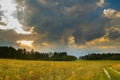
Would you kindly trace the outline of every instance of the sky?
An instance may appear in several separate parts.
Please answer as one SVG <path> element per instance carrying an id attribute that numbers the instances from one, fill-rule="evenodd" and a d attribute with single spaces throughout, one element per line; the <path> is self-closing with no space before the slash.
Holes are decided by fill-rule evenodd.
<path id="1" fill-rule="evenodd" d="M 43 52 L 65 51 L 72 55 L 79 56 L 84 55 L 89 53 L 93 53 L 114 52 L 120 52 L 120 0 L 0 0 L 0 46 L 12 46 L 16 48 L 25 48 L 29 50 L 33 49 L 38 51 Z"/>

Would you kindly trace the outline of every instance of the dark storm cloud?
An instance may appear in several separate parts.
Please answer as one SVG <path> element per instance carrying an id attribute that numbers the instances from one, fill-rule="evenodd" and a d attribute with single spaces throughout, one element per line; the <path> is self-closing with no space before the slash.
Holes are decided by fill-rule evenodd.
<path id="1" fill-rule="evenodd" d="M 115 25 L 117 26 L 114 26 L 108 29 L 110 30 L 106 31 L 108 32 L 108 36 L 107 37 L 112 40 L 118 40 L 120 37 L 120 25 Z"/>
<path id="2" fill-rule="evenodd" d="M 3 14 L 2 10 L 1 12 L 0 10 L 0 25 L 5 25 L 5 23 L 1 22 L 2 18 L 1 17 Z"/>
<path id="3" fill-rule="evenodd" d="M 114 31 L 110 32 L 109 38 L 112 39 L 116 39 L 120 38 L 120 32 L 116 32 L 118 31 L 114 32 L 112 32 Z"/>
<path id="4" fill-rule="evenodd" d="M 95 13 L 95 11 L 97 8 L 98 7 L 96 3 L 97 3 L 97 1 L 91 0 L 87 1 L 83 0 L 74 0 L 76 1 L 70 0 L 49 0 L 32 0 L 20 1 L 18 0 L 19 4 L 25 6 L 26 8 L 25 12 L 23 13 L 25 16 L 26 14 L 25 19 L 29 26 L 30 25 L 35 26 L 35 28 L 38 34 L 43 35 L 43 34 L 47 34 L 44 38 L 43 40 L 52 41 L 59 41 L 63 36 L 64 40 L 67 40 L 68 37 L 74 34 L 75 38 L 79 38 L 85 35 L 82 34 L 86 34 L 86 36 L 84 39 L 89 41 L 95 38 L 101 37 L 103 35 L 102 30 L 96 33 L 96 32 L 94 31 L 99 30 L 100 27 L 96 28 L 94 28 L 98 26 L 94 25 L 91 25 L 93 26 L 86 25 L 90 23 L 92 18 L 90 18 L 91 15 Z M 87 28 L 90 27 L 87 32 L 81 33 L 81 29 Z M 82 35 L 78 35 L 80 32 Z M 88 34 L 92 33 L 91 34 L 91 35 Z M 20 15 L 23 16 L 22 14 Z M 90 32 L 92 31 L 93 33 Z M 75 37 L 78 36 L 80 37 Z M 81 40 L 83 39 L 82 37 Z M 92 29 L 93 27 L 93 31 Z M 69 31 L 69 35 L 68 33 Z M 86 26 L 88 27 L 85 27 Z M 78 31 L 78 34 L 77 33 Z M 95 34 L 97 35 L 94 35 Z M 91 38 L 88 38 L 89 37 Z M 77 42 L 77 39 L 76 40 Z"/>
<path id="5" fill-rule="evenodd" d="M 86 29 L 82 28 L 80 31 L 80 29 L 75 31 L 73 34 L 73 35 L 75 38 L 76 45 L 77 44 L 81 44 L 86 42 L 91 41 L 95 39 L 99 38 L 105 35 L 105 32 L 103 27 L 97 27 L 93 26 L 92 28 L 92 25 L 90 29 L 89 29 L 84 28 Z"/>
<path id="6" fill-rule="evenodd" d="M 60 39 L 64 40 L 65 43 L 67 43 L 67 41 L 70 36 L 74 36 L 75 40 L 75 43 L 78 44 L 84 43 L 88 41 L 92 41 L 93 40 L 101 37 L 105 35 L 106 34 L 105 30 L 107 24 L 107 27 L 117 23 L 116 20 L 110 20 L 101 15 L 103 15 L 103 13 L 104 7 L 100 7 L 104 5 L 103 1 L 105 0 L 100 1 L 103 3 L 100 3 L 99 2 L 100 0 L 61 0 L 15 0 L 18 2 L 19 6 L 19 8 L 23 9 L 24 7 L 24 10 L 20 11 L 18 11 L 19 16 L 18 17 L 22 24 L 22 18 L 25 22 L 23 23 L 29 26 L 33 26 L 35 27 L 35 31 L 41 36 L 44 36 L 36 41 L 40 42 L 39 41 L 58 42 L 62 40 Z M 100 4 L 98 5 L 97 5 L 98 3 Z M 117 33 L 113 34 L 116 35 L 116 34 Z M 106 6 L 108 6 L 107 4 Z"/>
<path id="7" fill-rule="evenodd" d="M 114 40 L 119 39 L 120 35 L 120 22 L 119 24 L 120 20 L 120 11 L 118 11 L 114 9 L 106 9 L 103 11 L 104 17 L 106 20 L 105 28 L 109 30 L 105 32 L 109 34 L 108 35 L 107 37 L 111 40 Z"/>
<path id="8" fill-rule="evenodd" d="M 0 30 L 0 45 L 12 45 L 10 44 L 14 45 L 16 41 L 16 37 L 15 36 L 16 33 L 13 31 L 6 31 Z"/>
<path id="9" fill-rule="evenodd" d="M 28 35 L 16 34 L 17 33 L 12 30 L 6 30 L 8 31 L 3 30 L 0 30 L 0 45 L 2 45 L 2 46 L 4 45 L 8 46 L 6 45 L 11 46 L 16 46 L 14 45 L 18 46 L 16 43 L 16 41 L 21 40 L 35 40 L 36 38 L 36 36 L 34 35 Z"/>

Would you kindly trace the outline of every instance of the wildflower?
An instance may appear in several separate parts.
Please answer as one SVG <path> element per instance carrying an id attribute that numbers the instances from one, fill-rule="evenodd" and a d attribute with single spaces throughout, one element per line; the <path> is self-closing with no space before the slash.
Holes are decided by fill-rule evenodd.
<path id="1" fill-rule="evenodd" d="M 32 69 L 31 71 L 28 72 L 29 75 L 32 75 L 33 73 Z"/>
<path id="2" fill-rule="evenodd" d="M 18 75 L 15 76 L 17 77 L 15 78 L 20 79 L 20 76 Z"/>

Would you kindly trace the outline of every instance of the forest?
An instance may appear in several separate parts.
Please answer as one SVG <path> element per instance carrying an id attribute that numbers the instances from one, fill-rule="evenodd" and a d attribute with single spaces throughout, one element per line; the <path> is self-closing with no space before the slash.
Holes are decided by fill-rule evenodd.
<path id="1" fill-rule="evenodd" d="M 86 60 L 120 60 L 120 53 L 92 53 L 84 56 L 80 56 L 79 59 Z"/>
<path id="2" fill-rule="evenodd" d="M 1 46 L 0 49 L 0 58 L 9 59 L 15 59 L 30 60 L 39 60 L 54 61 L 74 61 L 78 58 L 74 56 L 72 56 L 67 54 L 67 52 L 52 52 L 54 53 L 50 52 L 48 53 L 44 52 L 46 53 L 43 52 L 41 53 L 37 51 L 34 51 L 33 49 L 30 51 L 25 50 L 27 49 L 16 49 L 12 47 L 5 46 Z"/>

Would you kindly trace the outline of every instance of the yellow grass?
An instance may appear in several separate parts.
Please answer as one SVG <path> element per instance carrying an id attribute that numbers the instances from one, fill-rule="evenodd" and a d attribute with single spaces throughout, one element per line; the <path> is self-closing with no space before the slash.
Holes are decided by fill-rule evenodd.
<path id="1" fill-rule="evenodd" d="M 115 69 L 120 70 L 120 61 L 81 61 L 65 62 L 60 62 L 44 61 L 33 61 L 17 60 L 10 60 L 0 59 L 0 80 L 108 80 L 105 74 L 102 69 L 104 67 L 108 67 L 110 66 L 114 68 Z"/>

